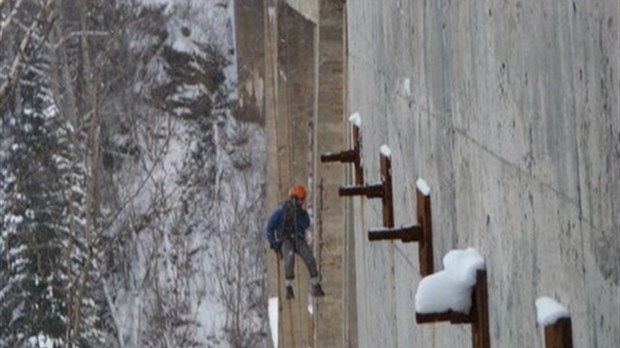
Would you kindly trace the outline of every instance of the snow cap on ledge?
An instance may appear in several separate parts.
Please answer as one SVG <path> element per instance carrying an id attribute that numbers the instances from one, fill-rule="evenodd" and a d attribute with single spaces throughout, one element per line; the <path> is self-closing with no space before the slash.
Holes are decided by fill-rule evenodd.
<path id="1" fill-rule="evenodd" d="M 387 157 L 391 157 L 391 149 L 385 144 L 380 147 L 380 151 L 383 155 Z"/>
<path id="2" fill-rule="evenodd" d="M 420 178 L 418 178 L 416 182 L 416 186 L 417 188 L 423 195 L 428 196 L 429 196 L 430 192 L 430 187 L 424 179 Z"/>
<path id="3" fill-rule="evenodd" d="M 565 318 L 570 316 L 567 308 L 552 298 L 550 297 L 543 296 L 538 298 L 535 302 L 536 307 L 537 311 L 537 322 L 539 325 L 546 326 L 554 324 L 561 318 Z"/>
<path id="4" fill-rule="evenodd" d="M 349 116 L 349 122 L 350 122 L 358 127 L 361 127 L 361 117 L 358 111 Z"/>
<path id="5" fill-rule="evenodd" d="M 442 313 L 450 310 L 461 313 L 468 314 L 471 306 L 471 292 L 476 280 L 476 274 L 478 270 L 485 269 L 484 259 L 476 249 L 470 247 L 462 250 L 452 250 L 443 257 L 444 270 L 438 272 L 423 278 L 418 287 L 415 297 L 415 304 L 416 312 L 421 314 L 436 313 Z"/>

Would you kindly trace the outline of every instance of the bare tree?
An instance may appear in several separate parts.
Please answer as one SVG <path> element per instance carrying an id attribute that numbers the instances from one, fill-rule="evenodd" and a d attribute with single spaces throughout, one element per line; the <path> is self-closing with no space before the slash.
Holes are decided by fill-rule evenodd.
<path id="1" fill-rule="evenodd" d="M 25 52 L 26 48 L 31 41 L 36 28 L 49 18 L 46 17 L 52 15 L 52 10 L 53 0 L 46 0 L 40 7 L 34 18 L 27 27 L 21 34 L 17 34 L 20 38 L 17 53 L 13 56 L 6 75 L 2 77 L 2 83 L 0 86 L 0 102 L 4 100 L 10 87 L 14 86 L 23 67 L 22 61 L 26 55 Z M 5 19 L 0 25 L 0 41 L 1 43 L 9 25 L 9 24 L 15 21 L 23 1 L 17 1 Z"/>
<path id="2" fill-rule="evenodd" d="M 251 137 L 256 137 L 256 133 L 251 130 L 252 126 L 231 122 L 227 128 L 221 131 L 220 142 L 224 143 L 222 147 L 224 153 L 219 172 L 218 201 L 223 203 L 214 209 L 218 223 L 214 239 L 218 247 L 214 253 L 214 279 L 218 286 L 218 297 L 226 310 L 225 330 L 227 341 L 234 347 L 258 347 L 265 344 L 266 303 L 264 253 L 264 238 L 262 234 L 262 210 L 264 194 L 262 184 L 262 163 L 255 155 L 253 161 L 248 162 L 246 157 L 255 154 Z"/>

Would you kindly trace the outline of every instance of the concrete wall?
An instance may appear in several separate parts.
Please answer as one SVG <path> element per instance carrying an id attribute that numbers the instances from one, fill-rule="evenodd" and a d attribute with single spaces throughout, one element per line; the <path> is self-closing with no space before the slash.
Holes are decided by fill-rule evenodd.
<path id="1" fill-rule="evenodd" d="M 379 182 L 379 147 L 385 143 L 391 148 L 396 226 L 415 222 L 415 180 L 422 176 L 431 186 L 435 269 L 443 269 L 442 258 L 449 250 L 471 246 L 480 251 L 487 262 L 491 345 L 495 347 L 542 347 L 542 329 L 536 325 L 535 299 L 543 295 L 552 296 L 568 307 L 572 316 L 574 347 L 614 347 L 620 341 L 619 238 L 620 156 L 619 77 L 620 6 L 616 0 L 594 1 L 448 1 L 388 1 L 362 0 L 347 2 L 348 33 L 347 110 L 362 114 L 363 158 L 367 183 Z M 355 246 L 359 347 L 439 347 L 468 346 L 472 336 L 469 325 L 431 324 L 415 324 L 414 297 L 419 281 L 417 245 L 398 242 L 368 242 L 365 230 L 381 224 L 381 201 L 355 198 Z M 410 95 L 404 84 L 410 79 Z"/>
<path id="2" fill-rule="evenodd" d="M 264 40 L 266 15 L 263 1 L 234 1 L 235 29 L 235 47 L 237 55 L 238 85 L 238 102 L 235 114 L 240 120 L 264 124 L 265 98 L 265 40 Z"/>
<path id="3" fill-rule="evenodd" d="M 337 164 L 325 165 L 319 162 L 319 154 L 344 150 L 342 138 L 344 134 L 343 119 L 344 93 L 344 1 L 336 1 L 322 0 L 317 2 L 319 9 L 318 36 L 316 73 L 318 82 L 316 91 L 315 146 L 313 150 L 313 158 L 315 159 L 313 187 L 315 202 L 315 234 L 318 238 L 314 244 L 315 250 L 323 276 L 322 283 L 328 296 L 316 301 L 315 330 L 315 347 L 350 347 L 351 336 L 347 335 L 354 324 L 354 314 L 349 306 L 355 306 L 354 292 L 345 293 L 342 289 L 347 288 L 354 291 L 352 273 L 344 273 L 343 260 L 346 245 L 345 240 L 345 219 L 343 219 L 343 205 L 338 196 L 338 188 L 345 178 L 342 166 Z M 344 326 L 345 318 L 348 325 Z"/>
<path id="4" fill-rule="evenodd" d="M 366 231 L 382 223 L 380 200 L 336 197 L 337 185 L 352 182 L 349 166 L 316 163 L 321 152 L 349 149 L 347 115 L 357 111 L 362 115 L 363 162 L 367 184 L 379 182 L 379 147 L 385 143 L 392 149 L 392 168 L 396 225 L 415 223 L 415 182 L 420 176 L 431 185 L 435 269 L 442 269 L 442 258 L 449 250 L 471 246 L 480 251 L 487 262 L 491 346 L 496 347 L 543 347 L 542 329 L 536 325 L 535 299 L 544 295 L 553 296 L 571 310 L 575 347 L 613 347 L 620 339 L 619 233 L 620 229 L 620 136 L 619 97 L 620 5 L 614 0 L 585 1 L 478 1 L 364 0 L 348 1 L 340 15 L 342 1 L 289 0 L 286 12 L 281 9 L 267 22 L 266 79 L 266 123 L 268 142 L 267 190 L 269 209 L 282 197 L 288 182 L 310 179 L 320 241 L 317 252 L 329 298 L 317 301 L 315 321 L 303 320 L 294 331 L 297 341 L 318 347 L 437 347 L 470 346 L 470 325 L 415 324 L 414 297 L 420 280 L 417 245 L 398 242 L 368 242 Z M 274 291 L 276 271 L 270 267 L 270 292 Z M 303 41 L 312 36 L 314 52 Z M 307 137 L 297 148 L 290 141 Z M 273 15 L 278 1 L 270 0 Z M 290 122 L 304 127 L 292 130 Z M 292 345 L 289 336 L 283 346 Z"/>
<path id="5" fill-rule="evenodd" d="M 289 189 L 295 183 L 301 183 L 306 185 L 311 174 L 312 163 L 310 158 L 313 132 L 311 127 L 315 108 L 315 24 L 282 1 L 271 7 L 276 18 L 271 27 L 277 33 L 272 42 L 274 50 L 274 62 L 272 79 L 275 84 L 275 108 L 273 115 L 268 115 L 268 119 L 273 116 L 273 126 L 275 131 L 269 141 L 277 145 L 270 164 L 275 172 L 267 177 L 268 185 L 278 187 L 277 201 L 270 201 L 271 209 L 285 200 Z M 309 304 L 308 291 L 308 272 L 301 259 L 297 258 L 295 264 L 295 277 L 294 282 L 295 300 L 284 300 L 284 264 L 270 261 L 272 283 L 269 292 L 274 295 L 279 295 L 281 301 L 280 322 L 280 347 L 302 347 L 313 346 L 314 334 L 312 317 L 307 309 Z M 273 265 L 281 267 L 279 274 Z"/>
<path id="6" fill-rule="evenodd" d="M 321 281 L 327 295 L 319 300 L 307 297 L 308 283 L 306 268 L 298 257 L 296 263 L 295 301 L 288 301 L 283 298 L 284 283 L 283 264 L 269 254 L 267 269 L 270 296 L 281 296 L 279 342 L 281 347 L 343 347 L 343 340 L 354 343 L 358 335 L 355 330 L 344 333 L 343 318 L 347 317 L 348 329 L 355 325 L 355 296 L 343 296 L 353 305 L 345 309 L 342 305 L 343 283 L 347 280 L 354 295 L 355 283 L 352 273 L 345 277 L 342 270 L 344 226 L 347 220 L 343 219 L 343 205 L 337 194 L 338 185 L 343 181 L 345 172 L 341 166 L 323 167 L 319 162 L 319 155 L 335 148 L 342 149 L 345 130 L 343 126 L 344 40 L 343 1 L 321 1 L 321 20 L 317 22 L 319 15 L 319 1 L 263 1 L 267 18 L 265 22 L 266 100 L 265 107 L 268 160 L 266 173 L 267 189 L 267 213 L 284 199 L 289 187 L 295 182 L 305 183 L 309 190 L 308 207 L 313 218 L 313 247 L 322 277 Z M 308 307 L 312 307 L 313 315 L 308 314 Z M 351 261 L 355 253 L 350 253 Z"/>
<path id="7" fill-rule="evenodd" d="M 288 6 L 289 6 L 297 12 L 308 20 L 314 23 L 318 23 L 319 13 L 319 5 L 318 7 L 319 0 L 285 0 Z"/>

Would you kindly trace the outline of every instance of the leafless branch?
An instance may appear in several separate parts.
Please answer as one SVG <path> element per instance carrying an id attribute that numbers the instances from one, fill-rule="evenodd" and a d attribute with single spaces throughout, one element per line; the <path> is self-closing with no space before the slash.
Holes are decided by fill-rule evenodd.
<path id="1" fill-rule="evenodd" d="M 17 13 L 22 3 L 22 0 L 17 0 L 13 8 L 4 21 L 0 22 L 0 39 L 1 41 L 3 37 L 6 29 L 16 16 Z M 4 4 L 5 0 L 1 0 L 3 1 L 0 1 L 0 9 Z"/>
<path id="2" fill-rule="evenodd" d="M 100 36 L 105 37 L 110 35 L 110 33 L 106 31 L 80 31 L 78 32 L 72 32 L 68 34 L 63 37 L 57 42 L 53 44 L 52 49 L 56 50 L 57 49 L 61 47 L 66 41 L 72 38 L 79 37 L 93 36 L 91 37 Z"/>
<path id="3" fill-rule="evenodd" d="M 0 87 L 0 101 L 4 100 L 9 88 L 14 82 L 20 72 L 21 63 L 24 57 L 26 48 L 32 39 L 32 35 L 35 29 L 46 16 L 54 1 L 55 0 L 47 0 L 43 7 L 40 8 L 35 18 L 28 29 L 25 32 L 19 45 L 18 53 L 13 60 L 6 80 Z"/>

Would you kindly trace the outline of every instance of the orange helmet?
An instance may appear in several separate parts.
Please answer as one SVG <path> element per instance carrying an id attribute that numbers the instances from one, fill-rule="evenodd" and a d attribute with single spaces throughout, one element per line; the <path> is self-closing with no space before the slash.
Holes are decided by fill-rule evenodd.
<path id="1" fill-rule="evenodd" d="M 306 191 L 305 187 L 301 184 L 295 184 L 289 191 L 289 196 L 298 198 L 300 200 L 305 200 L 306 196 Z"/>

